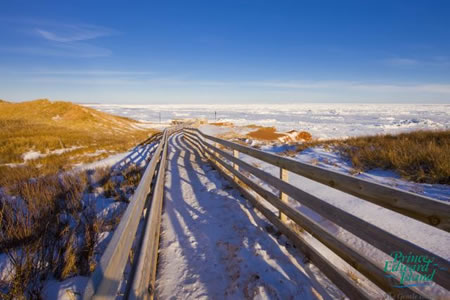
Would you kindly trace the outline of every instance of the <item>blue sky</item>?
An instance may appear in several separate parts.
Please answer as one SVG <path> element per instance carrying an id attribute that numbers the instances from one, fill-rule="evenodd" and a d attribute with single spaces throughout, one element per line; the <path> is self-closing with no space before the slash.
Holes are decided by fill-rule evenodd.
<path id="1" fill-rule="evenodd" d="M 394 1 L 370 0 L 348 1 L 326 0 L 292 1 L 196 1 L 29 1 L 0 1 L 0 98 L 16 101 L 46 98 L 78 102 L 155 104 L 174 103 L 219 103 L 223 104 L 260 103 L 365 102 L 422 103 L 450 103 L 450 1 Z"/>

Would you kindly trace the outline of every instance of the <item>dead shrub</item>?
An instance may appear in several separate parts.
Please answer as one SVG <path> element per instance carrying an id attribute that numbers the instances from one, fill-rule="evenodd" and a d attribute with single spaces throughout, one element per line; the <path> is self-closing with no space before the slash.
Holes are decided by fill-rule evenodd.
<path id="1" fill-rule="evenodd" d="M 3 284 L 3 290 L 7 292 L 7 298 L 11 299 L 32 298 L 39 298 L 42 280 L 51 274 L 56 278 L 61 280 L 78 274 L 85 275 L 92 271 L 94 246 L 97 240 L 100 226 L 92 206 L 83 207 L 81 199 L 88 182 L 84 173 L 46 176 L 18 182 L 14 185 L 6 188 L 4 193 L 0 193 L 0 252 L 7 253 L 13 267 L 13 271 L 8 282 Z"/>
<path id="2" fill-rule="evenodd" d="M 102 186 L 107 182 L 110 180 L 111 174 L 111 168 L 107 167 L 102 167 L 104 168 L 98 168 L 96 169 L 94 174 L 93 175 L 93 181 L 101 186 Z"/>
<path id="3" fill-rule="evenodd" d="M 296 156 L 298 152 L 294 150 L 287 150 L 285 151 L 280 153 L 280 155 L 282 155 L 290 157 L 294 157 Z"/>
<path id="4" fill-rule="evenodd" d="M 122 172 L 123 178 L 124 176 L 124 181 L 121 186 L 126 185 L 136 186 L 138 185 L 140 181 L 142 176 L 141 171 L 141 169 L 134 165 L 129 166 L 126 170 Z"/>
<path id="5" fill-rule="evenodd" d="M 298 133 L 296 139 L 298 140 L 302 140 L 309 141 L 313 138 L 312 137 L 310 133 L 305 131 L 302 131 Z"/>
<path id="6" fill-rule="evenodd" d="M 103 190 L 103 195 L 108 198 L 112 198 L 118 195 L 117 194 L 116 184 L 111 178 L 102 186 Z"/>

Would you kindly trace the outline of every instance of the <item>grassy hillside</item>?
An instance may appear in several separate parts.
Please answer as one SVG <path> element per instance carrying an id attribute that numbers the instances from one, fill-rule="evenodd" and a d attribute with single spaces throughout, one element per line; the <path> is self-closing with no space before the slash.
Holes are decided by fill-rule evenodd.
<path id="1" fill-rule="evenodd" d="M 67 102 L 54 102 L 44 99 L 20 103 L 0 102 L 0 163 L 0 178 L 3 172 L 14 172 L 16 168 L 9 168 L 6 164 L 23 164 L 36 169 L 36 173 L 41 174 L 49 173 L 61 169 L 69 168 L 74 164 L 99 159 L 112 153 L 124 151 L 142 141 L 155 132 L 150 130 L 145 130 L 139 127 L 139 122 L 126 118 L 115 116 L 71 103 Z M 23 155 L 30 151 L 34 151 L 44 155 L 36 159 L 25 161 Z M 106 150 L 100 155 L 93 155 L 98 150 Z M 67 152 L 56 154 L 55 150 L 62 150 Z"/>

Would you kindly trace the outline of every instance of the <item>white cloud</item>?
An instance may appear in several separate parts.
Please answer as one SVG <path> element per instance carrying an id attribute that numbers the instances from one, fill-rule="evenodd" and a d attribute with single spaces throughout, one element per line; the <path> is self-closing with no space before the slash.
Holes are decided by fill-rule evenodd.
<path id="1" fill-rule="evenodd" d="M 67 43 L 79 41 L 90 40 L 105 36 L 113 35 L 115 31 L 107 28 L 91 25 L 70 25 L 65 24 L 61 25 L 53 26 L 48 26 L 34 29 L 38 36 L 50 41 L 56 42 Z"/>
<path id="2" fill-rule="evenodd" d="M 0 18 L 0 22 L 5 22 L 13 24 L 16 28 L 16 31 L 23 33 L 26 38 L 26 46 L 22 45 L 5 45 L 0 46 L 0 51 L 9 52 L 14 52 L 33 55 L 53 56 L 74 57 L 83 57 L 87 58 L 96 57 L 108 56 L 112 54 L 111 50 L 103 47 L 92 44 L 91 41 L 99 38 L 113 35 L 119 33 L 115 30 L 100 26 L 88 24 L 70 24 L 45 20 L 27 19 L 5 19 Z M 33 39 L 28 38 L 30 33 L 36 38 Z M 10 24 L 7 28 L 13 27 Z"/>

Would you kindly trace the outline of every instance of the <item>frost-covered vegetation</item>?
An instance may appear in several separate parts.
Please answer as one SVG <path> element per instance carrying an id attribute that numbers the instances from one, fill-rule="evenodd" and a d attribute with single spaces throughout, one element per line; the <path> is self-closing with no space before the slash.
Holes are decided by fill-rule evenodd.
<path id="1" fill-rule="evenodd" d="M 0 200 L 0 299 L 40 299 L 46 281 L 50 279 L 63 280 L 75 276 L 86 276 L 93 270 L 106 244 L 139 182 L 144 167 L 151 154 L 152 144 L 141 144 L 132 151 L 121 155 L 106 167 L 94 168 L 83 167 L 87 163 L 99 160 L 114 153 L 127 151 L 157 132 L 143 128 L 140 123 L 126 118 L 118 117 L 69 103 L 39 100 L 22 103 L 0 102 Z"/>
<path id="2" fill-rule="evenodd" d="M 122 168 L 104 168 L 79 172 L 44 176 L 31 180 L 21 180 L 12 185 L 1 189 L 0 200 L 0 250 L 2 258 L 7 261 L 8 266 L 2 269 L 0 280 L 0 299 L 15 299 L 23 296 L 39 298 L 45 280 L 51 278 L 63 280 L 76 275 L 87 276 L 94 268 L 102 250 L 101 237 L 113 231 L 117 225 L 123 212 L 141 177 L 142 169 L 133 164 Z"/>

